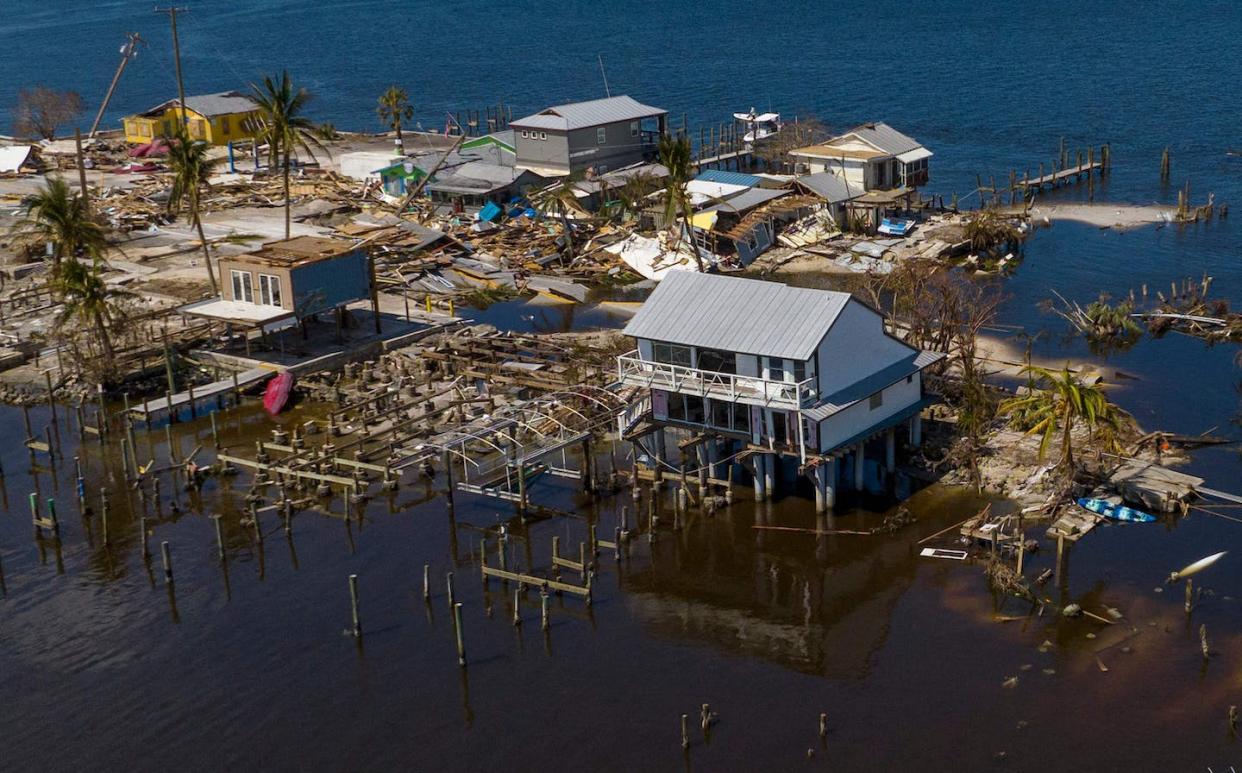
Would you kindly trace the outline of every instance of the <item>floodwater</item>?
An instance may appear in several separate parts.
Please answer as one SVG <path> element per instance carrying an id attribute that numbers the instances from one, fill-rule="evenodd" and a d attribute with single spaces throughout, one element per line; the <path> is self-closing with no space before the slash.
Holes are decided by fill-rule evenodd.
<path id="1" fill-rule="evenodd" d="M 511 624 L 512 589 L 478 581 L 479 531 L 512 519 L 512 506 L 460 493 L 451 517 L 437 481 L 407 480 L 398 492 L 371 500 L 359 525 L 308 510 L 294 517 L 292 540 L 268 512 L 261 546 L 239 522 L 248 476 L 210 482 L 171 514 L 167 480 L 160 517 L 149 502 L 151 565 L 143 561 L 136 526 L 139 498 L 125 495 L 116 451 L 76 442 L 62 413 L 57 474 L 29 472 L 20 411 L 2 409 L 0 547 L 6 590 L 0 605 L 0 769 L 667 770 L 1224 770 L 1242 763 L 1242 748 L 1226 727 L 1228 707 L 1242 704 L 1242 561 L 1236 548 L 1242 523 L 1197 511 L 1173 525 L 1101 527 L 1073 550 L 1065 589 L 1044 588 L 1052 600 L 1123 613 L 1117 624 L 1028 615 L 1024 604 L 991 596 L 979 564 L 917 558 L 916 541 L 977 511 L 981 499 L 933 485 L 908 503 L 920 520 L 895 534 L 818 536 L 753 526 L 816 527 L 810 498 L 786 484 L 773 504 L 756 506 L 741 488 L 735 506 L 633 544 L 621 563 L 602 554 L 594 606 L 554 597 L 550 632 L 539 631 L 539 596 L 527 593 L 519 629 Z M 229 89 L 283 66 L 317 92 L 316 115 L 343 128 L 372 129 L 373 99 L 393 79 L 407 84 L 424 125 L 443 125 L 443 112 L 505 101 L 518 113 L 601 92 L 596 54 L 602 52 L 612 89 L 689 115 L 691 130 L 752 106 L 820 116 L 833 127 L 881 117 L 933 148 L 933 191 L 966 194 L 976 178 L 1050 161 L 1063 135 L 1071 147 L 1112 142 L 1115 170 L 1095 200 L 1171 203 L 1177 191 L 1156 179 L 1161 148 L 1172 146 L 1175 187 L 1190 179 L 1194 198 L 1242 203 L 1234 101 L 1226 98 L 1242 73 L 1235 51 L 1242 15 L 1228 2 L 1178 14 L 1157 3 L 987 5 L 872 3 L 827 12 L 821 4 L 718 4 L 707 21 L 700 4 L 567 5 L 550 24 L 547 5 L 421 4 L 205 0 L 183 17 L 181 29 L 189 92 Z M 1023 326 L 1043 360 L 1092 356 L 1039 306 L 1054 290 L 1079 301 L 1210 273 L 1215 296 L 1242 297 L 1237 216 L 1204 224 L 1117 232 L 1062 221 L 1036 233 L 1006 290 L 1000 323 Z M 120 0 L 74 9 L 9 0 L 0 27 L 13 41 L 13 70 L 0 87 L 0 111 L 13 105 L 15 88 L 38 81 L 95 95 L 106 87 L 124 31 L 141 31 L 151 42 L 123 79 L 107 120 L 166 99 L 173 88 L 165 18 Z M 1171 335 L 1101 359 L 1126 378 L 1111 393 L 1148 428 L 1239 437 L 1237 349 Z M 515 527 L 514 556 L 525 566 L 547 566 L 552 535 L 575 547 L 593 518 L 606 539 L 629 495 L 591 501 L 566 480 L 535 484 L 534 500 L 579 515 Z M 601 309 L 500 304 L 478 318 L 518 331 L 621 325 Z M 1242 494 L 1236 446 L 1197 451 L 1187 469 L 1219 488 Z M 1204 593 L 1188 618 L 1179 587 L 1161 584 L 1169 571 L 1226 548 L 1228 557 L 1195 580 Z M 222 442 L 245 452 L 273 423 L 254 407 L 225 418 Z M 62 548 L 32 540 L 28 493 L 57 499 Z M 112 504 L 105 548 L 100 515 L 79 516 L 71 456 L 81 455 L 90 505 L 107 486 Z M 444 573 L 455 571 L 470 666 L 459 669 L 444 591 Z M 883 518 L 883 502 L 833 517 L 832 529 L 864 530 Z M 207 421 L 174 425 L 181 454 L 211 442 Z M 359 575 L 363 641 L 350 637 L 349 574 Z M 164 430 L 139 431 L 140 456 L 165 464 Z M 176 582 L 170 595 L 160 569 L 159 542 L 171 543 Z M 229 561 L 218 563 L 210 513 L 222 513 Z M 697 726 L 702 703 L 719 715 L 707 739 Z M 1047 549 L 1028 558 L 1028 576 L 1051 565 Z M 434 577 L 430 607 L 421 598 L 423 565 Z M 679 716 L 689 714 L 691 748 L 682 752 Z M 1200 656 L 1199 626 L 1206 626 L 1212 657 Z M 300 406 L 281 423 L 309 416 L 315 406 Z M 817 736 L 819 713 L 828 714 L 828 737 Z M 889 35 L 876 24 L 887 17 L 902 29 Z M 335 45 L 319 45 L 330 24 Z M 36 430 L 50 417 L 34 409 Z"/>

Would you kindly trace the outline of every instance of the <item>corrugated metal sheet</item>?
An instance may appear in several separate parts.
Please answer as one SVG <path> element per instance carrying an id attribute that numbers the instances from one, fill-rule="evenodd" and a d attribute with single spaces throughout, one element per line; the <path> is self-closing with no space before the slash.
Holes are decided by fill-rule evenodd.
<path id="1" fill-rule="evenodd" d="M 685 271 L 670 271 L 625 328 L 625 334 L 634 337 L 736 352 L 801 360 L 809 360 L 826 333 L 850 299 L 847 293 L 791 287 L 779 283 Z"/>
<path id="2" fill-rule="evenodd" d="M 845 134 L 855 134 L 865 141 L 891 155 L 897 155 L 921 147 L 920 143 L 896 130 L 882 122 L 859 125 Z M 830 140 L 828 144 L 833 144 L 836 140 Z"/>
<path id="3" fill-rule="evenodd" d="M 830 203 L 841 203 L 860 196 L 863 192 L 862 188 L 851 189 L 842 178 L 831 172 L 821 172 L 797 177 L 796 182 L 815 194 Z"/>
<path id="4" fill-rule="evenodd" d="M 664 110 L 639 103 L 630 97 L 625 95 L 615 97 L 554 106 L 538 113 L 511 122 L 510 127 L 565 131 L 599 126 L 619 122 L 637 120 L 667 114 Z"/>
<path id="5" fill-rule="evenodd" d="M 812 421 L 821 421 L 857 403 L 911 375 L 926 368 L 944 358 L 945 354 L 938 352 L 920 351 L 898 361 L 854 383 L 823 399 L 819 404 L 805 411 L 805 415 Z"/>
<path id="6" fill-rule="evenodd" d="M 721 203 L 702 209 L 706 212 L 717 211 L 743 213 L 777 198 L 788 195 L 792 191 L 781 189 L 748 188 L 730 197 Z"/>
<path id="7" fill-rule="evenodd" d="M 187 96 L 185 102 L 187 109 L 207 117 L 229 114 L 250 112 L 256 108 L 256 103 L 248 96 L 238 91 L 229 91 L 203 95 Z M 172 99 L 148 111 L 144 115 L 160 113 L 170 107 L 179 106 L 179 100 Z"/>
<path id="8" fill-rule="evenodd" d="M 762 182 L 762 178 L 753 175 L 727 170 L 719 170 L 709 169 L 701 172 L 694 178 L 698 180 L 751 187 L 757 186 Z"/>

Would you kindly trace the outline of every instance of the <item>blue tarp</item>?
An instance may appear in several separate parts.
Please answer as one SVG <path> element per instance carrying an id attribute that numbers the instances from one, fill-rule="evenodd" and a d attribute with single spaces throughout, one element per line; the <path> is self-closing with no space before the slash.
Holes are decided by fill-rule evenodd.
<path id="1" fill-rule="evenodd" d="M 503 211 L 500 206 L 493 202 L 489 201 L 480 211 L 478 217 L 482 221 L 492 222 L 499 218 Z"/>

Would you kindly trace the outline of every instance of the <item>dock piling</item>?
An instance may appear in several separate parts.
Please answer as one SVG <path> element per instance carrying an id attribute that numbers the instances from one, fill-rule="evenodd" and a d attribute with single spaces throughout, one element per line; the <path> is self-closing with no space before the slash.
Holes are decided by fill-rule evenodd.
<path id="1" fill-rule="evenodd" d="M 170 550 L 170 546 L 168 541 L 161 541 L 161 549 L 165 582 L 166 585 L 171 585 L 173 582 L 173 568 Z"/>
<path id="2" fill-rule="evenodd" d="M 352 635 L 356 638 L 360 638 L 362 634 L 362 630 L 360 621 L 357 582 L 357 574 L 350 574 L 348 580 L 351 601 L 352 623 Z"/>

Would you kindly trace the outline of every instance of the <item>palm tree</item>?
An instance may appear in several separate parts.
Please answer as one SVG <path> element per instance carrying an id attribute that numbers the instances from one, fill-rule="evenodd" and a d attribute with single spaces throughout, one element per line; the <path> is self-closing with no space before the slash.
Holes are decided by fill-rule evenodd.
<path id="1" fill-rule="evenodd" d="M 576 180 L 572 177 L 567 177 L 534 195 L 534 203 L 541 210 L 555 208 L 563 229 L 566 242 L 565 257 L 570 261 L 574 259 L 573 240 L 573 233 L 568 218 L 568 212 L 572 210 L 580 215 L 589 215 L 579 201 L 577 195 Z"/>
<path id="2" fill-rule="evenodd" d="M 626 214 L 636 214 L 640 212 L 648 195 L 659 189 L 660 185 L 657 176 L 649 172 L 639 172 L 628 177 L 621 186 L 617 187 L 617 205 L 619 218 L 624 221 Z"/>
<path id="3" fill-rule="evenodd" d="M 109 330 L 114 323 L 123 317 L 124 313 L 117 302 L 121 298 L 131 296 L 127 291 L 108 287 L 101 275 L 105 264 L 97 259 L 87 263 L 72 257 L 66 257 L 51 278 L 50 285 L 60 300 L 61 308 L 55 320 L 55 328 L 62 329 L 72 321 L 77 320 L 93 329 L 107 363 L 115 363 L 115 355 Z"/>
<path id="4" fill-rule="evenodd" d="M 62 177 L 51 177 L 29 200 L 27 214 L 18 225 L 18 242 L 31 248 L 51 243 L 54 266 L 59 266 L 62 258 L 85 257 L 93 259 L 101 258 L 107 247 L 106 231 L 103 225 L 90 217 L 85 197 L 72 190 Z"/>
<path id="5" fill-rule="evenodd" d="M 253 98 L 257 104 L 260 124 L 258 138 L 269 145 L 270 157 L 273 163 L 279 161 L 282 166 L 285 203 L 285 239 L 291 238 L 291 218 L 289 184 L 291 152 L 299 148 L 315 159 L 315 150 L 327 151 L 314 134 L 316 127 L 312 121 L 302 113 L 312 95 L 307 89 L 294 87 L 287 71 L 283 71 L 279 79 L 274 80 L 272 76 L 265 76 L 262 85 L 251 83 Z"/>
<path id="6" fill-rule="evenodd" d="M 411 120 L 413 116 L 413 110 L 409 103 L 408 91 L 393 84 L 378 99 L 377 114 L 382 122 L 396 132 L 396 149 L 398 154 L 404 155 L 402 128 L 403 121 Z"/>
<path id="7" fill-rule="evenodd" d="M 682 222 L 687 236 L 691 235 L 691 202 L 685 187 L 691 179 L 693 165 L 690 142 L 687 137 L 665 134 L 660 137 L 658 147 L 658 160 L 668 171 L 665 188 L 665 219 L 670 228 L 675 229 L 674 250 L 680 242 L 682 235 Z M 691 245 L 698 270 L 703 273 L 705 268 L 697 246 L 690 238 Z"/>
<path id="8" fill-rule="evenodd" d="M 1028 435 L 1040 434 L 1039 457 L 1043 457 L 1059 431 L 1061 435 L 1061 457 L 1057 466 L 1072 470 L 1073 462 L 1072 430 L 1081 424 L 1089 430 L 1091 439 L 1102 439 L 1104 449 L 1115 453 L 1120 451 L 1119 433 L 1133 424 L 1133 418 L 1123 410 L 1110 402 L 1100 386 L 1086 384 L 1066 367 L 1058 372 L 1035 366 L 1027 366 L 1022 370 L 1029 376 L 1027 393 L 1006 400 L 999 406 L 999 414 L 1008 416 L 1012 427 L 1024 430 Z"/>
<path id="9" fill-rule="evenodd" d="M 191 140 L 184 128 L 179 126 L 168 151 L 168 162 L 173 174 L 173 183 L 168 202 L 169 213 L 176 213 L 184 204 L 188 206 L 190 222 L 198 232 L 212 293 L 217 295 L 219 290 L 211 264 L 210 254 L 204 233 L 200 215 L 200 191 L 209 186 L 208 181 L 220 159 L 208 158 L 208 146 L 205 142 Z"/>

